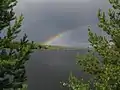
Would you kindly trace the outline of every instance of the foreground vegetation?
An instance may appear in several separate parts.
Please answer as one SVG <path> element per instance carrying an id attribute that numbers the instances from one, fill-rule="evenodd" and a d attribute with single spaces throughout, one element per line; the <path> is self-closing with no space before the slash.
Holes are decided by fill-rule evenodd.
<path id="1" fill-rule="evenodd" d="M 34 46 L 34 43 L 29 41 L 26 34 L 21 38 L 19 42 L 20 42 L 19 45 L 13 43 L 17 36 L 20 32 L 21 30 L 20 28 L 23 20 L 23 16 L 22 15 L 18 17 L 16 15 L 13 10 L 17 3 L 17 1 L 15 0 L 0 0 L 0 35 L 3 35 L 1 36 L 0 37 L 0 90 L 24 90 L 25 87 L 24 87 L 26 83 L 25 83 L 27 79 L 26 72 L 24 64 L 25 64 L 27 60 L 29 60 L 30 53 L 34 52 L 33 51 L 32 47 Z M 3 32 L 5 32 L 4 36 L 3 33 Z M 27 44 L 30 43 L 30 45 Z"/>
<path id="2" fill-rule="evenodd" d="M 111 40 L 110 40 L 105 37 L 107 36 L 99 36 L 91 31 L 90 28 L 88 29 L 89 35 L 89 41 L 93 47 L 93 49 L 88 51 L 88 54 L 83 56 L 79 55 L 77 57 L 77 63 L 82 69 L 82 70 L 88 74 L 93 76 L 88 82 L 84 82 L 84 80 L 83 79 L 79 80 L 74 76 L 71 74 L 69 78 L 69 82 L 65 84 L 71 89 L 69 90 L 120 90 L 120 0 L 109 0 L 109 1 L 112 6 L 113 7 L 108 10 L 108 14 L 100 10 L 102 9 L 99 9 L 98 14 L 99 23 L 98 25 L 101 29 L 103 31 L 107 33 L 111 38 Z M 110 41 L 112 40 L 113 43 L 111 47 L 109 44 L 109 40 Z M 96 56 L 95 52 L 97 52 L 99 56 Z"/>

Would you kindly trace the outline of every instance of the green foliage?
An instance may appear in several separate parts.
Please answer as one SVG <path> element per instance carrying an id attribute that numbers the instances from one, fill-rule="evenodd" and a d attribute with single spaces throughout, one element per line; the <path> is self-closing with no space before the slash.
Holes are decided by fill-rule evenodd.
<path id="1" fill-rule="evenodd" d="M 114 44 L 113 46 L 110 46 L 109 39 L 105 36 L 99 36 L 95 33 L 91 32 L 90 28 L 89 30 L 88 28 L 89 37 L 89 41 L 91 44 L 93 48 L 92 50 L 89 50 L 88 54 L 83 56 L 77 56 L 77 62 L 84 71 L 89 74 L 93 76 L 90 80 L 90 82 L 88 83 L 84 83 L 83 81 L 79 81 L 78 79 L 73 76 L 70 76 L 69 82 L 68 85 L 73 90 L 110 90 L 120 90 L 120 0 L 109 0 L 109 1 L 112 6 L 113 7 L 109 9 L 107 14 L 100 9 L 99 8 L 98 15 L 99 22 L 98 26 L 102 29 L 101 30 L 107 33 L 111 38 Z"/>
<path id="2" fill-rule="evenodd" d="M 89 84 L 87 84 L 87 83 L 82 80 L 84 79 L 79 80 L 71 74 L 69 78 L 69 83 L 71 84 L 68 84 L 68 88 L 69 87 L 73 90 L 88 90 L 89 88 Z M 82 83 L 81 84 L 81 82 L 82 82 Z M 88 83 L 89 83 L 89 82 L 88 81 Z"/>
<path id="3" fill-rule="evenodd" d="M 30 53 L 32 53 L 32 48 L 34 45 L 34 43 L 33 42 L 29 42 L 28 38 L 27 40 L 27 35 L 25 34 L 21 40 L 20 38 L 19 44 L 17 44 L 15 45 L 14 43 L 17 36 L 21 30 L 20 28 L 23 20 L 23 16 L 17 17 L 16 16 L 13 10 L 17 3 L 17 1 L 15 0 L 0 0 L 0 35 L 3 35 L 1 36 L 0 37 L 0 90 L 14 90 L 23 89 L 23 85 L 26 81 L 27 80 L 25 68 L 24 64 L 25 64 L 27 60 L 29 60 Z M 31 43 L 29 46 L 28 43 Z"/>

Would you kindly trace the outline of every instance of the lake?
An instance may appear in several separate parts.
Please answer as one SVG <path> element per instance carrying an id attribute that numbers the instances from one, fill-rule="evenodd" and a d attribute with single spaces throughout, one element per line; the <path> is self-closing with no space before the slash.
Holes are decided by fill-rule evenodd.
<path id="1" fill-rule="evenodd" d="M 29 63 L 26 67 L 27 71 L 28 81 L 28 86 L 29 84 L 28 90 L 68 90 L 68 89 L 63 87 L 62 84 L 59 83 L 62 81 L 67 81 L 70 73 L 71 71 L 73 72 L 75 76 L 79 77 L 83 76 L 86 80 L 87 78 L 88 80 L 89 76 L 82 72 L 78 66 L 76 64 L 76 54 L 78 53 L 83 54 L 87 53 L 87 50 L 83 50 L 85 49 L 81 50 L 58 50 L 60 51 L 54 50 L 46 50 L 42 51 L 38 50 L 33 53 L 28 63 Z"/>

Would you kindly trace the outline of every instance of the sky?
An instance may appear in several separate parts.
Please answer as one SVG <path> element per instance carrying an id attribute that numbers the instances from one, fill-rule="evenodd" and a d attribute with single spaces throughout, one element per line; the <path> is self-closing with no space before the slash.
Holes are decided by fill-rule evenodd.
<path id="1" fill-rule="evenodd" d="M 27 34 L 29 39 L 38 42 L 46 42 L 57 35 L 61 34 L 61 33 L 63 34 L 62 37 L 57 37 L 56 40 L 55 38 L 51 44 L 53 43 L 55 44 L 62 45 L 81 46 L 79 45 L 85 46 L 86 43 L 88 43 L 88 39 L 87 26 L 90 25 L 91 25 L 93 31 L 99 34 L 101 33 L 99 30 L 99 28 L 97 26 L 98 21 L 97 16 L 97 12 L 99 8 L 103 9 L 105 12 L 109 6 L 108 0 L 20 0 L 15 10 L 18 16 L 19 15 L 22 13 L 24 15 L 24 19 L 22 27 L 22 32 L 20 35 L 21 37 L 23 33 L 25 33 Z M 62 43 L 60 42 L 61 40 L 62 42 Z"/>

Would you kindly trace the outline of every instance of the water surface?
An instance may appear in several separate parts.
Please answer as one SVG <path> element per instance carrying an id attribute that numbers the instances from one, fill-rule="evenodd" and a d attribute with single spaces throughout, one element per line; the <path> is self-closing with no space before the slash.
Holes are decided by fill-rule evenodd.
<path id="1" fill-rule="evenodd" d="M 69 75 L 71 71 L 78 77 L 84 76 L 85 80 L 86 79 L 89 77 L 81 71 L 76 64 L 76 60 L 75 58 L 77 53 L 79 52 L 80 54 L 84 54 L 88 51 L 86 50 L 62 50 L 56 51 L 58 50 L 53 50 L 49 51 L 51 50 L 42 51 L 38 50 L 33 53 L 28 65 L 27 68 L 28 81 L 29 87 L 28 89 L 31 90 L 67 90 L 65 87 L 64 89 L 60 83 L 60 81 L 64 81 L 68 80 Z"/>

